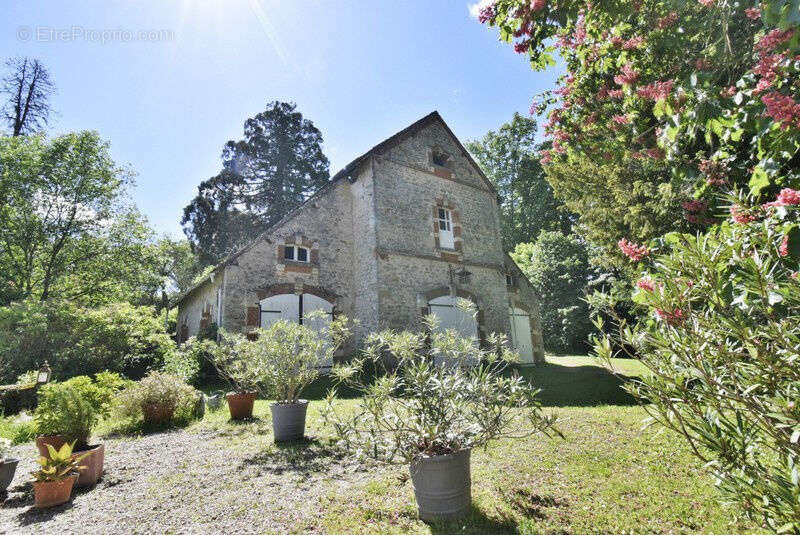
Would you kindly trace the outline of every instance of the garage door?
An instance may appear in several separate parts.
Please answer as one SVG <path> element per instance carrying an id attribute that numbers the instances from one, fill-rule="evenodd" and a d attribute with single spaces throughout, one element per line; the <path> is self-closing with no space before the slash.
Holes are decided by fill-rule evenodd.
<path id="1" fill-rule="evenodd" d="M 317 296 L 310 294 L 280 294 L 263 299 L 260 303 L 261 311 L 261 327 L 266 328 L 280 320 L 303 324 L 307 322 L 309 327 L 319 332 L 323 332 L 327 335 L 327 328 L 333 314 L 333 304 Z M 326 315 L 308 320 L 305 315 L 317 310 L 322 310 Z M 323 366 L 330 367 L 333 362 L 325 362 Z"/>
<path id="2" fill-rule="evenodd" d="M 459 298 L 451 296 L 442 296 L 429 301 L 430 312 L 438 318 L 438 329 L 442 330 L 453 329 L 465 337 L 477 340 L 478 336 L 478 325 L 473 311 L 466 310 L 458 306 Z"/>
<path id="3" fill-rule="evenodd" d="M 521 309 L 514 307 L 510 309 L 510 316 L 512 344 L 515 350 L 520 356 L 521 363 L 526 364 L 531 364 L 534 362 L 533 355 L 533 347 L 530 326 L 530 317 L 528 313 Z"/>

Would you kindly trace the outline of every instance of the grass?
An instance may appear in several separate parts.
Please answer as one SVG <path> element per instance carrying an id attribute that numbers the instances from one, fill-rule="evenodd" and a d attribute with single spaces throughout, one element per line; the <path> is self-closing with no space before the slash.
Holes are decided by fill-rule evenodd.
<path id="1" fill-rule="evenodd" d="M 534 436 L 526 439 L 498 441 L 485 450 L 473 451 L 472 470 L 473 508 L 464 521 L 433 526 L 419 521 L 407 466 L 363 466 L 349 460 L 327 442 L 330 431 L 323 426 L 319 413 L 326 384 L 322 381 L 307 393 L 311 399 L 306 441 L 280 446 L 272 443 L 268 401 L 257 400 L 253 421 L 242 423 L 229 422 L 227 410 L 212 411 L 185 429 L 234 452 L 248 452 L 249 464 L 267 472 L 292 476 L 288 485 L 285 478 L 275 492 L 308 494 L 303 511 L 293 511 L 295 519 L 285 530 L 296 532 L 313 531 L 329 533 L 477 533 L 759 533 L 754 526 L 735 519 L 735 511 L 722 508 L 710 478 L 677 435 L 642 426 L 646 414 L 620 386 L 645 371 L 636 361 L 616 360 L 612 364 L 619 375 L 612 374 L 588 356 L 549 356 L 547 364 L 522 370 L 540 389 L 545 411 L 557 413 L 565 439 Z M 168 494 L 180 493 L 181 480 L 160 483 Z M 242 481 L 225 492 L 246 496 L 248 482 Z M 343 406 L 356 407 L 358 399 L 342 399 Z M 114 429 L 110 423 L 104 423 L 99 434 Z M 314 483 L 309 491 L 306 483 L 313 475 Z M 0 436 L 7 430 L 0 422 Z"/>

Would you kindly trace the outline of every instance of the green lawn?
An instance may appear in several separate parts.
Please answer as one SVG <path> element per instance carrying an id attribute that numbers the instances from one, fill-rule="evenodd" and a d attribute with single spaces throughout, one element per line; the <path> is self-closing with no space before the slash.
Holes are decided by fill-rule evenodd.
<path id="1" fill-rule="evenodd" d="M 284 532 L 363 533 L 703 533 L 759 533 L 752 525 L 735 520 L 735 512 L 719 506 L 711 480 L 678 436 L 654 428 L 642 429 L 645 412 L 619 386 L 644 371 L 637 362 L 618 360 L 612 364 L 622 375 L 614 375 L 588 357 L 548 357 L 548 364 L 523 370 L 541 389 L 545 411 L 557 413 L 565 439 L 536 436 L 520 440 L 503 440 L 472 454 L 473 506 L 470 516 L 462 522 L 430 526 L 417 519 L 413 491 L 406 466 L 360 466 L 347 459 L 327 442 L 331 432 L 319 421 L 320 395 L 326 388 L 324 383 L 314 386 L 306 442 L 281 446 L 272 445 L 268 401 L 257 401 L 254 422 L 247 424 L 228 422 L 226 410 L 211 412 L 177 436 L 202 436 L 218 459 L 222 452 L 249 459 L 247 471 L 259 466 L 256 475 L 264 480 L 239 481 L 212 492 L 225 492 L 247 503 L 250 484 L 275 486 L 276 491 L 293 495 L 299 504 Z M 177 508 L 184 497 L 179 479 L 170 490 L 170 481 L 159 481 L 159 491 L 173 496 Z M 101 426 L 107 441 L 114 441 L 111 422 Z M 339 402 L 353 408 L 358 399 L 345 399 Z M 264 504 L 254 502 L 247 507 L 263 508 Z M 9 426 L 0 425 L 0 433 L 6 433 Z M 279 514 L 268 509 L 262 514 Z"/>

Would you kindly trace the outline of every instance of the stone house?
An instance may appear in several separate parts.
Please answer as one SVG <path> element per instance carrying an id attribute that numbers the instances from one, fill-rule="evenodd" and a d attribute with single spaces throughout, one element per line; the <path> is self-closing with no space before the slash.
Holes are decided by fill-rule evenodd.
<path id="1" fill-rule="evenodd" d="M 217 265 L 207 278 L 178 298 L 178 340 L 182 342 L 213 322 L 230 331 L 246 332 L 282 318 L 302 323 L 304 314 L 317 309 L 358 319 L 353 345 L 370 332 L 388 328 L 405 329 L 418 327 L 422 314 L 435 313 L 442 328 L 454 328 L 481 341 L 490 332 L 506 333 L 526 364 L 544 360 L 538 298 L 527 279 L 502 248 L 497 191 L 440 116 L 435 111 L 372 148 L 336 174 L 327 185 L 245 247 Z M 460 298 L 472 301 L 478 314 L 470 314 L 457 304 Z"/>

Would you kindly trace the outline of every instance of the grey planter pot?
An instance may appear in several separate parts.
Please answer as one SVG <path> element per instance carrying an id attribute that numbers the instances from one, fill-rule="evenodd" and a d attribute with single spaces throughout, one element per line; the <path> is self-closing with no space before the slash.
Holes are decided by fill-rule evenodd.
<path id="1" fill-rule="evenodd" d="M 281 403 L 275 403 L 271 404 L 272 423 L 275 441 L 280 442 L 298 440 L 304 437 L 306 416 L 308 404 L 308 400 L 300 400 L 296 403 L 287 404 Z"/>
<path id="2" fill-rule="evenodd" d="M 8 458 L 0 463 L 0 492 L 5 492 L 8 487 L 11 483 L 13 479 L 18 465 L 19 459 L 15 458 Z"/>
<path id="3" fill-rule="evenodd" d="M 467 449 L 453 454 L 422 458 L 410 464 L 410 473 L 418 506 L 419 516 L 423 521 L 436 521 L 456 519 L 465 516 L 469 511 L 471 504 L 471 491 L 470 458 L 471 450 Z"/>

